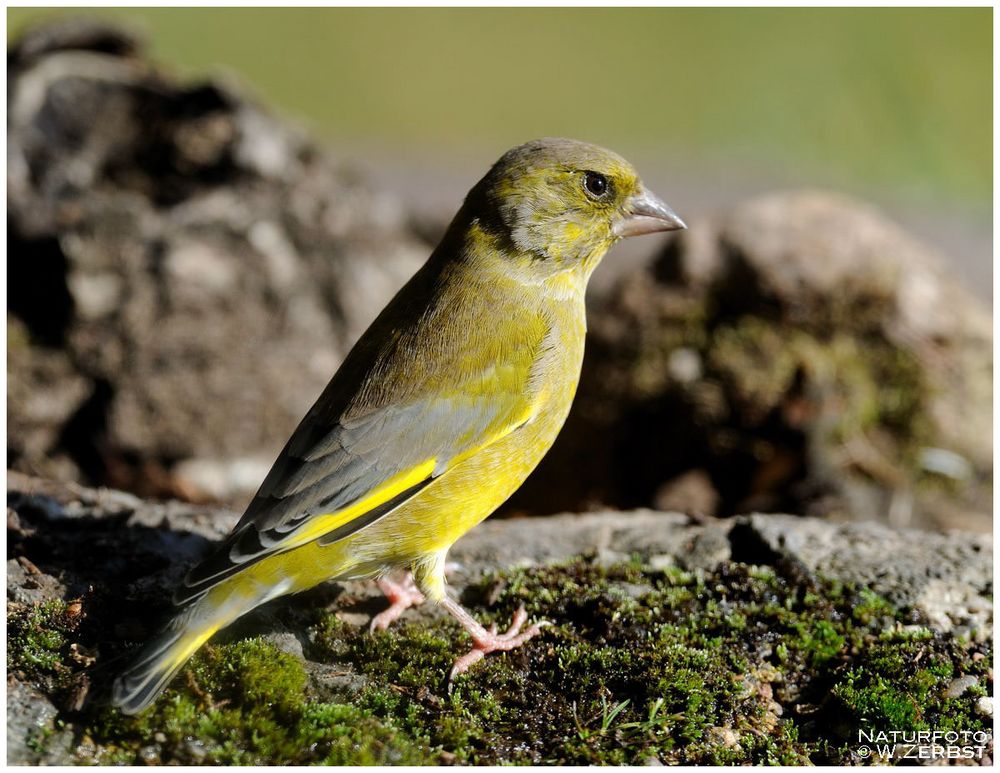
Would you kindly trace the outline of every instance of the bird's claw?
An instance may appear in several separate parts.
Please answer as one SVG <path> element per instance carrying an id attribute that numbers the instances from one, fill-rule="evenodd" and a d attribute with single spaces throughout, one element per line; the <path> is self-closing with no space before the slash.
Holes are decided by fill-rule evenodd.
<path id="1" fill-rule="evenodd" d="M 466 671 L 474 664 L 491 652 L 512 650 L 520 646 L 541 632 L 542 628 L 552 624 L 548 621 L 541 621 L 532 625 L 528 629 L 520 631 L 527 619 L 527 614 L 525 609 L 522 605 L 515 613 L 508 629 L 502 634 L 497 634 L 497 627 L 495 623 L 478 636 L 473 635 L 473 648 L 467 653 L 456 660 L 449 674 L 449 683 Z"/>

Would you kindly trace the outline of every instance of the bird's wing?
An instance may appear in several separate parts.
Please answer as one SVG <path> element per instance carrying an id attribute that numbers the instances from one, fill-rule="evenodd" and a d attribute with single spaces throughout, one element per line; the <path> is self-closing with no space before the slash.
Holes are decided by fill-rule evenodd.
<path id="1" fill-rule="evenodd" d="M 198 598 L 218 583 L 262 559 L 318 539 L 325 545 L 354 534 L 395 509 L 455 464 L 509 434 L 533 418 L 536 407 L 526 396 L 528 367 L 521 377 L 485 378 L 501 389 L 483 389 L 483 373 L 476 379 L 477 389 L 461 389 L 448 396 L 421 399 L 401 406 L 392 404 L 358 415 L 346 414 L 331 426 L 306 418 L 292 437 L 237 526 L 221 547 L 189 574 L 174 600 L 179 604 Z"/>

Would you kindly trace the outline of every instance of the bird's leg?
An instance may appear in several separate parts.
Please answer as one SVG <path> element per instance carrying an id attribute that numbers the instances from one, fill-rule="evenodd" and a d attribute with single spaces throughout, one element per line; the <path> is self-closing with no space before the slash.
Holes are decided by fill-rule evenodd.
<path id="1" fill-rule="evenodd" d="M 426 598 L 442 605 L 462 626 L 473 639 L 473 647 L 471 651 L 457 659 L 449 675 L 449 680 L 464 672 L 488 653 L 514 649 L 538 634 L 549 623 L 545 621 L 533 624 L 526 630 L 520 631 L 527 619 L 527 614 L 523 606 L 518 609 L 508 630 L 498 635 L 495 624 L 486 629 L 462 606 L 447 595 L 445 578 L 447 549 L 426 557 L 413 565 L 413 575 L 416 585 Z"/>
<path id="2" fill-rule="evenodd" d="M 389 607 L 371 619 L 369 631 L 373 632 L 377 630 L 385 630 L 408 608 L 421 604 L 425 601 L 425 597 L 417 588 L 411 572 L 407 570 L 401 583 L 394 582 L 387 577 L 378 578 L 377 584 L 390 603 Z"/>
<path id="3" fill-rule="evenodd" d="M 497 651 L 506 651 L 518 647 L 539 633 L 543 627 L 550 623 L 544 621 L 533 624 L 528 629 L 520 631 L 527 619 L 527 614 L 523 606 L 519 607 L 507 631 L 501 634 L 497 633 L 495 624 L 486 629 L 466 610 L 456 601 L 446 596 L 438 602 L 462 625 L 472 638 L 474 647 L 467 653 L 456 660 L 449 676 L 449 681 L 463 673 L 487 654 Z"/>

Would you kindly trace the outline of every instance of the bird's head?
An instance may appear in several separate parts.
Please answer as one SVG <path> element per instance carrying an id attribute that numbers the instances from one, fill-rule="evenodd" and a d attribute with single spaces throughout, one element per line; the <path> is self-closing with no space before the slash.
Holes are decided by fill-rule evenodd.
<path id="1" fill-rule="evenodd" d="M 613 152 L 591 144 L 569 139 L 540 139 L 514 148 L 504 154 L 470 193 L 464 208 L 485 230 L 505 238 L 517 253 L 530 255 L 549 271 L 579 268 L 588 274 L 612 244 L 623 237 L 685 228 L 683 221 L 664 203 L 645 188 L 631 164 Z"/>

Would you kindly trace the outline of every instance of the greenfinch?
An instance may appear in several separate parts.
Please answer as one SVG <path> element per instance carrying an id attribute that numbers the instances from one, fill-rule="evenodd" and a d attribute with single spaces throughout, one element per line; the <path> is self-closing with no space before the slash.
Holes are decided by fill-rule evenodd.
<path id="1" fill-rule="evenodd" d="M 472 637 L 473 649 L 456 662 L 452 677 L 489 652 L 513 649 L 540 632 L 541 623 L 523 629 L 527 614 L 519 609 L 507 632 L 484 628 L 446 592 L 445 568 L 447 551 L 466 532 L 487 517 L 516 490 L 552 445 L 570 410 L 581 368 L 586 330 L 584 295 L 589 278 L 608 248 L 623 237 L 685 228 L 680 218 L 643 185 L 632 166 L 617 154 L 585 142 L 542 138 L 506 152 L 469 193 L 438 247 L 365 332 L 294 432 L 232 533 L 209 557 L 191 571 L 174 598 L 181 611 L 114 684 L 112 701 L 128 714 L 147 708 L 182 666 L 215 632 L 270 599 L 308 589 L 326 580 L 376 578 L 392 605 L 372 621 L 372 628 L 384 628 L 407 607 L 427 599 L 442 605 Z"/>

